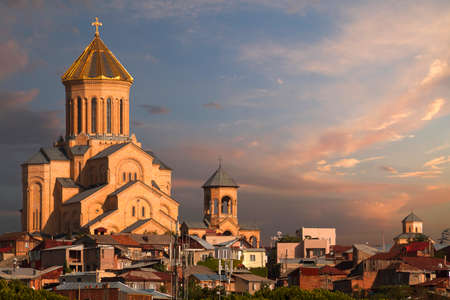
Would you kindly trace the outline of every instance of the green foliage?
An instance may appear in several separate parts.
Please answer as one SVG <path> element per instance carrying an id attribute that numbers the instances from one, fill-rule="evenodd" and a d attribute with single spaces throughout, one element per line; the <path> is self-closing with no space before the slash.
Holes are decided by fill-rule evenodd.
<path id="1" fill-rule="evenodd" d="M 218 272 L 218 269 L 219 259 L 208 257 L 207 259 L 203 261 L 200 261 L 196 264 L 205 266 L 212 270 L 216 272 Z M 235 268 L 243 262 L 240 260 L 233 260 L 233 268 Z M 222 270 L 224 267 L 224 260 L 222 260 Z M 227 264 L 229 264 L 229 261 L 226 261 Z"/>
<path id="2" fill-rule="evenodd" d="M 166 272 L 167 270 L 167 266 L 163 264 L 159 263 L 152 265 L 151 267 L 156 270 L 162 272 Z"/>
<path id="3" fill-rule="evenodd" d="M 378 288 L 376 288 L 373 292 L 373 294 L 369 295 L 369 299 L 377 300 L 386 299 L 395 299 L 393 300 L 407 299 L 412 297 L 419 291 L 415 291 L 411 286 L 405 286 L 398 285 L 394 286 L 382 286 Z"/>
<path id="4" fill-rule="evenodd" d="M 68 265 L 67 260 L 65 260 L 63 267 L 63 274 L 69 273 L 73 272 L 72 271 Z"/>
<path id="5" fill-rule="evenodd" d="M 12 281 L 0 280 L 0 300 L 26 300 L 30 299 L 37 300 L 63 300 L 68 298 L 45 290 L 35 290 L 27 287 L 26 285 L 19 281 Z"/>
<path id="6" fill-rule="evenodd" d="M 296 237 L 298 236 L 283 235 L 278 241 L 280 243 L 289 243 L 300 242 L 300 238 Z"/>
<path id="7" fill-rule="evenodd" d="M 241 294 L 234 294 L 226 295 L 222 289 L 221 299 L 226 300 L 353 300 L 354 298 L 340 292 L 333 292 L 326 290 L 316 290 L 310 291 L 302 290 L 298 287 L 283 287 L 272 290 L 266 287 L 255 293 L 253 296 L 247 293 Z M 210 289 L 202 288 L 192 282 L 189 285 L 189 299 L 197 300 L 204 299 L 209 300 L 218 299 L 218 289 Z"/>
<path id="8" fill-rule="evenodd" d="M 268 275 L 268 268 L 264 267 L 260 268 L 250 268 L 250 272 L 253 274 L 263 277 L 267 277 Z"/>

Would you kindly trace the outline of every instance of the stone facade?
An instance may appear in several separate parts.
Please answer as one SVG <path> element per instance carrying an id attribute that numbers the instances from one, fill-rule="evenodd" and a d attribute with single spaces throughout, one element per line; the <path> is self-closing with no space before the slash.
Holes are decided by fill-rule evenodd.
<path id="1" fill-rule="evenodd" d="M 257 248 L 260 246 L 260 230 L 252 226 L 244 226 L 239 224 L 238 219 L 238 198 L 237 191 L 239 187 L 233 179 L 220 166 L 205 183 L 202 187 L 204 191 L 204 197 L 203 222 L 198 224 L 193 224 L 189 222 L 184 222 L 181 227 L 182 233 L 197 236 L 205 239 L 207 235 L 217 235 L 242 237 L 254 247 Z"/>
<path id="2" fill-rule="evenodd" d="M 78 232 L 82 231 L 93 233 L 98 229 L 103 233 L 120 232 L 138 233 L 153 232 L 161 234 L 170 231 L 175 231 L 179 203 L 171 197 L 172 184 L 171 179 L 172 170 L 157 158 L 153 152 L 142 149 L 141 144 L 130 131 L 130 101 L 129 94 L 133 79 L 105 45 L 97 34 L 87 48 L 61 78 L 66 90 L 66 136 L 55 143 L 52 147 L 42 148 L 22 165 L 23 202 L 22 217 L 22 230 L 28 232 L 40 232 L 54 235 L 59 233 Z"/>

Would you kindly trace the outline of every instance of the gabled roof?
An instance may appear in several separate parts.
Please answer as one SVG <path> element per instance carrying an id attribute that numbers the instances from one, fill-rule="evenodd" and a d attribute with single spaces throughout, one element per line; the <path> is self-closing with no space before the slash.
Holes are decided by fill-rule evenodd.
<path id="1" fill-rule="evenodd" d="M 417 268 L 427 271 L 448 270 L 450 269 L 450 266 L 445 266 L 444 264 L 444 260 L 439 258 L 429 257 L 424 257 L 418 256 L 420 257 L 402 257 L 401 260 L 402 260 L 406 263 Z"/>
<path id="2" fill-rule="evenodd" d="M 206 229 L 207 227 L 204 222 L 187 221 L 182 222 L 189 228 L 192 229 Z"/>
<path id="3" fill-rule="evenodd" d="M 244 274 L 240 274 L 234 273 L 232 276 L 242 279 L 249 282 L 259 282 L 270 283 L 274 283 L 274 281 L 270 280 L 270 279 L 253 274 L 248 273 Z"/>
<path id="4" fill-rule="evenodd" d="M 95 79 L 105 79 L 133 82 L 133 78 L 103 42 L 97 34 L 89 45 L 85 49 L 82 53 L 61 78 L 63 82 L 72 80 Z"/>
<path id="5" fill-rule="evenodd" d="M 130 237 L 140 244 L 145 245 L 169 245 L 172 241 L 172 236 L 168 234 L 159 235 L 155 234 L 130 234 Z"/>
<path id="6" fill-rule="evenodd" d="M 74 179 L 68 178 L 67 178 L 60 177 L 56 178 L 56 181 L 60 183 L 62 187 L 67 188 L 77 188 L 81 187 L 77 185 L 73 180 Z"/>
<path id="7" fill-rule="evenodd" d="M 36 164 L 45 164 L 49 163 L 49 162 L 43 153 L 39 150 L 38 152 L 34 154 L 22 164 L 26 164 L 29 165 Z"/>
<path id="8" fill-rule="evenodd" d="M 63 148 L 53 147 L 47 147 L 45 148 L 40 148 L 39 152 L 36 153 L 23 163 L 24 164 L 46 164 L 50 162 L 51 161 L 65 161 L 69 160 Z"/>
<path id="9" fill-rule="evenodd" d="M 190 239 L 192 239 L 202 246 L 204 249 L 209 250 L 214 250 L 215 248 L 211 244 L 204 240 L 196 236 L 189 236 Z"/>
<path id="10" fill-rule="evenodd" d="M 107 217 L 113 213 L 117 211 L 117 209 L 112 209 L 114 210 L 110 210 L 106 211 L 95 218 L 91 220 L 86 224 L 82 227 L 84 228 L 87 228 L 102 220 Z"/>
<path id="11" fill-rule="evenodd" d="M 88 189 L 82 192 L 77 194 L 71 198 L 67 200 L 64 204 L 68 204 L 75 203 L 79 202 L 85 199 L 98 191 L 106 186 L 106 183 L 105 185 L 101 185 L 93 188 Z"/>
<path id="12" fill-rule="evenodd" d="M 126 229 L 122 230 L 122 233 L 130 233 L 145 224 L 151 220 L 151 218 L 147 219 L 143 219 L 139 220 L 125 228 Z"/>
<path id="13" fill-rule="evenodd" d="M 130 143 L 122 143 L 118 144 L 115 144 L 109 147 L 98 153 L 89 160 L 91 160 L 108 157 L 110 155 L 114 153 Z"/>
<path id="14" fill-rule="evenodd" d="M 91 146 L 85 145 L 77 145 L 70 148 L 70 149 L 73 155 L 83 155 L 87 152 L 90 147 Z"/>
<path id="15" fill-rule="evenodd" d="M 424 222 L 421 219 L 412 212 L 401 221 L 403 222 Z"/>
<path id="16" fill-rule="evenodd" d="M 160 169 L 163 170 L 173 170 L 163 162 L 150 150 L 143 150 L 154 158 L 153 163 L 153 164 L 157 164 L 160 165 Z"/>
<path id="17" fill-rule="evenodd" d="M 233 187 L 237 188 L 239 187 L 235 181 L 222 169 L 221 164 L 219 167 L 209 179 L 204 183 L 202 187 L 204 188 L 217 187 Z"/>

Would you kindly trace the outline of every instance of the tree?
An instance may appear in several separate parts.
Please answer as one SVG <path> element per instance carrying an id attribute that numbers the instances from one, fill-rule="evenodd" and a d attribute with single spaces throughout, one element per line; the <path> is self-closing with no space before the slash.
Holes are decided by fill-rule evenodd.
<path id="1" fill-rule="evenodd" d="M 0 300 L 26 300 L 30 299 L 37 300 L 64 300 L 68 298 L 45 290 L 35 290 L 31 288 L 28 288 L 25 284 L 20 281 L 15 280 L 13 281 L 0 280 Z"/>

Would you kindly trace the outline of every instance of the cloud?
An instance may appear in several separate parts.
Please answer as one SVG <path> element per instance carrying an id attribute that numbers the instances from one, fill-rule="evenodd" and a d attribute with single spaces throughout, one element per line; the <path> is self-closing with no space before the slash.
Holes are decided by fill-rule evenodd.
<path id="1" fill-rule="evenodd" d="M 389 177 L 406 178 L 414 177 L 429 178 L 434 178 L 442 174 L 442 171 L 440 170 L 428 170 L 424 171 L 417 171 L 398 173 L 394 174 Z"/>
<path id="2" fill-rule="evenodd" d="M 151 54 L 149 53 L 148 53 L 144 55 L 144 60 L 152 63 L 158 63 L 159 61 L 158 59 Z"/>
<path id="3" fill-rule="evenodd" d="M 162 106 L 153 105 L 147 104 L 141 104 L 140 107 L 144 109 L 150 114 L 165 114 L 169 113 L 169 110 L 166 108 Z"/>
<path id="4" fill-rule="evenodd" d="M 382 159 L 385 157 L 383 156 L 374 156 L 376 157 L 371 157 L 359 160 L 355 158 L 346 158 L 338 160 L 331 164 L 326 164 L 326 160 L 321 160 L 317 162 L 318 168 L 317 166 L 317 170 L 324 172 L 328 172 L 332 170 L 334 168 L 352 168 L 361 163 L 364 162 L 372 161 Z M 340 173 L 335 173 L 338 175 L 347 175 L 346 173 L 338 172 Z"/>
<path id="5" fill-rule="evenodd" d="M 421 84 L 423 85 L 427 84 L 433 80 L 434 79 L 445 74 L 445 73 L 448 69 L 448 64 L 446 61 L 442 61 L 438 59 L 436 59 L 430 66 L 429 71 L 426 77 L 422 80 Z"/>
<path id="6" fill-rule="evenodd" d="M 441 156 L 441 157 L 436 158 L 426 162 L 424 165 L 424 167 L 428 167 L 435 168 L 439 165 L 444 164 L 450 162 L 450 156 L 446 157 L 445 156 Z"/>
<path id="7" fill-rule="evenodd" d="M 428 110 L 426 114 L 421 120 L 426 121 L 433 119 L 434 116 L 439 113 L 439 112 L 446 101 L 444 99 L 440 98 L 441 99 L 437 99 L 434 101 L 428 106 Z"/>
<path id="8" fill-rule="evenodd" d="M 388 172 L 392 174 L 396 174 L 399 172 L 396 169 L 390 166 L 381 166 L 380 169 L 384 171 Z"/>
<path id="9" fill-rule="evenodd" d="M 276 81 L 279 85 L 283 85 L 284 83 L 284 82 L 281 78 L 277 78 Z"/>
<path id="10" fill-rule="evenodd" d="M 321 160 L 317 162 L 317 165 L 325 165 L 327 162 L 325 160 Z"/>
<path id="11" fill-rule="evenodd" d="M 16 72 L 23 70 L 27 66 L 29 61 L 28 56 L 25 50 L 16 41 L 12 40 L 8 40 L 8 41 L 0 43 L 0 66 L 1 64 L 0 72 L 0 79 L 3 79 L 8 76 Z"/>
<path id="12" fill-rule="evenodd" d="M 27 91 L 5 92 L 0 92 L 0 134 L 3 138 L 1 144 L 39 144 L 48 143 L 57 138 L 59 134 L 63 134 L 64 129 L 62 126 L 58 111 L 45 111 L 41 112 L 33 111 L 27 105 L 37 97 L 39 90 L 35 89 Z"/>
<path id="13" fill-rule="evenodd" d="M 215 102 L 210 102 L 208 103 L 202 104 L 203 107 L 208 108 L 219 110 L 223 108 L 222 107 L 219 103 Z"/>
<path id="14" fill-rule="evenodd" d="M 435 147 L 425 152 L 425 154 L 430 154 L 444 150 L 449 148 L 450 146 L 450 144 L 449 143 L 445 143 L 445 144 Z"/>
<path id="15" fill-rule="evenodd" d="M 358 160 L 353 158 L 348 158 L 350 159 L 343 159 L 336 161 L 333 165 L 333 167 L 340 168 L 350 168 L 355 166 L 361 162 L 361 161 Z"/>

